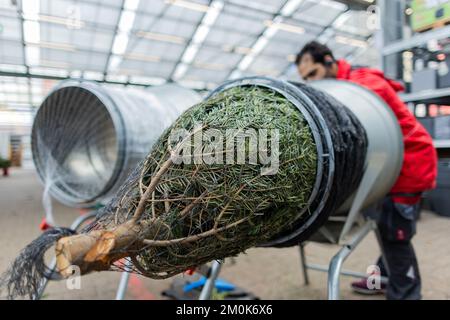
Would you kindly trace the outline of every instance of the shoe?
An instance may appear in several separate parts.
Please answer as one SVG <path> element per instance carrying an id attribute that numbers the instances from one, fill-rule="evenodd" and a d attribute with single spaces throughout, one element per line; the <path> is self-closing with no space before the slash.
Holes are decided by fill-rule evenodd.
<path id="1" fill-rule="evenodd" d="M 367 282 L 368 278 L 364 278 L 359 281 L 356 281 L 351 284 L 351 289 L 352 287 L 353 291 L 360 294 L 369 295 L 385 294 L 386 290 L 386 284 L 382 282 L 379 289 L 375 288 L 369 288 Z"/>

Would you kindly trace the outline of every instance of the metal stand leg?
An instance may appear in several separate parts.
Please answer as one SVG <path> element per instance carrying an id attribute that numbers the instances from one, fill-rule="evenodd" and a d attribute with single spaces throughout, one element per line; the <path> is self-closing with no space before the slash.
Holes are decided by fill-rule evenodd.
<path id="1" fill-rule="evenodd" d="M 368 233 L 376 228 L 375 221 L 368 221 L 364 227 L 352 238 L 350 242 L 341 249 L 331 260 L 328 272 L 328 300 L 339 300 L 339 294 L 340 276 L 342 265 L 345 260 L 361 241 Z"/>
<path id="2" fill-rule="evenodd" d="M 210 271 L 205 284 L 200 294 L 199 299 L 200 300 L 207 300 L 211 299 L 211 297 L 212 291 L 215 286 L 215 282 L 218 277 L 219 274 L 221 269 L 221 263 L 214 261 L 212 264 Z"/>
<path id="3" fill-rule="evenodd" d="M 309 278 L 307 268 L 308 270 L 306 259 L 305 250 L 304 248 L 305 244 L 301 244 L 299 245 L 300 257 L 301 263 L 304 281 L 305 286 L 306 285 L 309 285 Z"/>
<path id="4" fill-rule="evenodd" d="M 94 219 L 97 213 L 96 211 L 92 211 L 84 215 L 80 216 L 71 224 L 70 229 L 75 230 L 77 230 L 82 224 L 91 219 Z M 44 292 L 48 283 L 49 279 L 45 278 L 44 278 L 41 283 L 39 287 L 38 291 L 36 295 L 33 299 L 35 300 L 39 300 L 41 299 Z M 49 266 L 49 271 L 50 275 L 53 275 L 55 270 L 56 270 L 56 260 L 54 257 L 53 259 Z"/>
<path id="5" fill-rule="evenodd" d="M 348 256 L 351 252 L 351 249 L 347 246 L 345 246 L 333 257 L 330 263 L 328 274 L 328 300 L 339 300 L 340 273 L 341 269 L 344 261 Z"/>
<path id="6" fill-rule="evenodd" d="M 126 260 L 125 267 L 125 271 L 122 273 L 119 285 L 117 291 L 116 296 L 116 300 L 123 300 L 126 292 L 130 275 L 131 268 L 132 266 L 132 262 L 128 260 Z"/>

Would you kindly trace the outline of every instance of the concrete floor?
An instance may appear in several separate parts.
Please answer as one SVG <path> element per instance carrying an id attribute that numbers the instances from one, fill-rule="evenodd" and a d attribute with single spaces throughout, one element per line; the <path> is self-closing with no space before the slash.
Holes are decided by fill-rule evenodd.
<path id="1" fill-rule="evenodd" d="M 326 299 L 326 274 L 310 270 L 310 286 L 304 286 L 299 263 L 299 256 L 297 248 L 279 249 L 258 249 L 249 250 L 232 261 L 226 261 L 221 277 L 246 289 L 263 299 Z M 0 258 L 0 272 L 3 272 L 23 247 L 39 235 L 40 231 L 38 227 L 43 215 L 41 200 L 43 188 L 38 181 L 34 171 L 13 169 L 9 178 L 0 177 L 0 247 L 2 251 Z M 428 299 L 450 299 L 450 219 L 440 217 L 428 212 L 424 212 L 418 226 L 418 233 L 414 240 L 423 280 L 423 298 Z M 114 299 L 120 276 L 118 272 L 104 272 L 81 277 L 81 289 L 68 290 L 64 282 L 53 282 L 48 286 L 44 298 L 49 299 Z M 162 299 L 161 291 L 168 288 L 172 280 L 153 280 L 134 275 L 130 278 L 130 284 L 125 299 Z M 376 259 L 379 253 L 374 235 L 369 235 L 345 263 L 343 268 L 363 272 Z M 308 262 L 324 264 L 337 252 L 338 247 L 311 243 L 306 246 Z M 80 214 L 78 210 L 66 207 L 54 202 L 54 210 L 56 218 L 61 225 L 68 225 Z M 359 299 L 366 298 L 352 293 L 349 287 L 352 278 L 342 277 L 341 284 L 341 299 Z M 370 298 L 383 299 L 382 295 Z"/>

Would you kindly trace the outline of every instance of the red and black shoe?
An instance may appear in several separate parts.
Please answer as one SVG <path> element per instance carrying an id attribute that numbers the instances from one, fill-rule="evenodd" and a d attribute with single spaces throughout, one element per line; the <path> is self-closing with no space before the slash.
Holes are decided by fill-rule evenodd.
<path id="1" fill-rule="evenodd" d="M 359 281 L 356 281 L 351 284 L 351 288 L 352 288 L 354 292 L 365 295 L 372 295 L 385 294 L 386 292 L 386 284 L 382 282 L 380 285 L 380 288 L 372 288 L 368 286 L 368 278 L 364 278 Z"/>

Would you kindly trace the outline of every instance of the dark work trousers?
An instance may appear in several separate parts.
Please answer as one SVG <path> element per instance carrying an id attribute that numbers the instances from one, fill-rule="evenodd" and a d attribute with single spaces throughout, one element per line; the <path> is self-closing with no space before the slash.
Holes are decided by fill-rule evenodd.
<path id="1" fill-rule="evenodd" d="M 387 287 L 386 298 L 394 300 L 408 300 L 421 299 L 421 280 L 417 261 L 414 249 L 412 245 L 411 240 L 416 232 L 416 224 L 419 214 L 420 208 L 420 204 L 411 205 L 407 205 L 394 202 L 390 196 L 387 196 L 381 204 L 380 212 L 378 218 L 378 227 L 380 234 L 384 253 L 389 272 L 389 279 Z M 377 263 L 383 276 L 387 276 L 387 271 L 382 258 L 380 257 Z"/>

